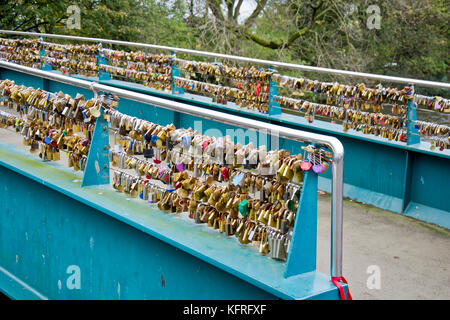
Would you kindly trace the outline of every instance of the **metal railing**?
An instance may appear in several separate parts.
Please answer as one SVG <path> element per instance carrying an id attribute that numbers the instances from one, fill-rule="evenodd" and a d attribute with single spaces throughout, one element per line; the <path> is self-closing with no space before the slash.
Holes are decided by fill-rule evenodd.
<path id="1" fill-rule="evenodd" d="M 88 81 L 57 74 L 12 63 L 0 61 L 0 67 L 19 72 L 91 90 L 108 92 L 123 98 L 164 108 L 170 110 L 183 113 L 248 129 L 268 131 L 270 134 L 296 141 L 322 144 L 333 151 L 332 172 L 331 233 L 331 277 L 342 277 L 343 224 L 343 179 L 344 151 L 342 143 L 336 138 L 319 134 L 312 133 L 284 127 L 242 117 L 202 108 L 182 103 L 172 101 L 135 92 Z"/>
<path id="2" fill-rule="evenodd" d="M 445 89 L 450 89 L 450 83 L 437 82 L 433 81 L 382 75 L 343 70 L 310 66 L 267 60 L 209 52 L 180 48 L 140 43 L 106 39 L 64 35 L 30 32 L 4 30 L 0 30 L 0 34 L 8 34 L 30 36 L 43 37 L 70 40 L 76 40 L 90 42 L 105 43 L 126 46 L 132 46 L 144 48 L 169 51 L 208 57 L 213 58 L 226 59 L 249 63 L 255 63 L 270 66 L 298 70 L 337 75 L 346 76 L 398 83 L 434 88 Z"/>

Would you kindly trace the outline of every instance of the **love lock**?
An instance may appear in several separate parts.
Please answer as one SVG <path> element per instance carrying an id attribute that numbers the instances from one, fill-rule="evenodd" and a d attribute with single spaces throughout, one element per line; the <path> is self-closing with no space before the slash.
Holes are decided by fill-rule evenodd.
<path id="1" fill-rule="evenodd" d="M 307 171 L 311 169 L 312 165 L 310 162 L 302 161 L 300 164 L 300 166 L 303 171 Z"/>
<path id="2" fill-rule="evenodd" d="M 322 173 L 324 170 L 324 166 L 321 164 L 316 164 L 312 166 L 312 170 L 316 173 Z"/>

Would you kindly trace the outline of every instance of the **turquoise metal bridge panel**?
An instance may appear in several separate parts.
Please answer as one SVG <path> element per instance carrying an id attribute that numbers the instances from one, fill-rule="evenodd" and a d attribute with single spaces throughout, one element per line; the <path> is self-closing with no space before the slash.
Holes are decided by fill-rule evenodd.
<path id="1" fill-rule="evenodd" d="M 407 208 L 404 213 L 407 216 L 424 221 L 438 225 L 445 228 L 450 229 L 450 223 L 448 218 L 449 212 L 444 210 L 441 210 L 428 206 L 415 202 L 410 202 Z"/>
<path id="2" fill-rule="evenodd" d="M 244 248 L 235 238 L 227 238 L 211 229 L 185 220 L 178 215 L 166 214 L 138 199 L 130 199 L 108 187 L 93 187 L 81 188 L 81 174 L 54 163 L 44 163 L 34 155 L 10 146 L 0 144 L 0 202 L 4 209 L 0 214 L 0 259 L 2 275 L 1 290 L 14 297 L 14 289 L 6 284 L 17 279 L 43 296 L 53 299 L 268 299 L 278 298 L 289 299 L 339 299 L 338 291 L 327 276 L 318 272 L 313 272 L 283 279 L 284 264 L 260 255 L 250 248 Z M 80 289 L 73 288 L 76 269 L 81 273 Z"/>
<path id="3" fill-rule="evenodd" d="M 90 90 L 82 88 L 72 86 L 62 83 L 54 81 L 47 81 L 49 82 L 48 87 L 46 90 L 57 93 L 57 92 L 62 91 L 63 93 L 71 95 L 73 97 L 75 97 L 78 93 L 83 94 L 86 100 L 90 99 L 94 97 L 94 93 Z"/>
<path id="4" fill-rule="evenodd" d="M 317 241 L 317 174 L 311 170 L 305 173 L 303 186 L 299 203 L 303 204 L 298 209 L 294 226 L 293 235 L 291 245 L 291 252 L 286 263 L 286 269 L 284 274 L 285 278 L 307 272 L 316 271 Z"/>
<path id="5" fill-rule="evenodd" d="M 0 292 L 6 295 L 12 299 L 29 300 L 48 300 L 48 298 L 37 291 L 2 267 L 0 267 Z"/>
<path id="6" fill-rule="evenodd" d="M 175 122 L 175 112 L 165 109 L 140 103 L 132 100 L 126 99 L 120 99 L 119 106 L 117 110 L 128 115 L 153 122 L 162 125 L 167 125 Z"/>
<path id="7" fill-rule="evenodd" d="M 411 201 L 427 206 L 446 211 L 450 214 L 450 199 L 448 193 L 450 189 L 450 167 L 449 162 L 447 159 L 436 157 L 429 157 L 423 154 L 414 152 L 410 154 L 413 156 L 414 169 L 412 173 L 411 186 Z"/>
<path id="8" fill-rule="evenodd" d="M 44 79 L 26 74 L 21 73 L 14 71 L 6 69 L 0 68 L 0 76 L 2 80 L 5 79 L 13 80 L 16 84 L 28 86 L 38 87 L 43 88 L 44 84 Z"/>
<path id="9" fill-rule="evenodd" d="M 18 179 L 16 174 L 11 171 L 7 174 L 1 169 L 3 178 L 13 179 L 15 183 L 8 183 L 9 200 L 4 202 L 6 211 L 0 220 L 3 226 L 14 226 L 14 235 L 7 233 L 2 240 L 1 257 L 4 268 L 12 273 L 20 275 L 24 281 L 32 284 L 51 299 L 216 299 L 220 298 L 271 299 L 275 297 L 232 276 L 228 276 L 214 267 L 193 258 L 188 254 L 108 217 L 77 201 L 64 196 L 35 182 Z M 79 270 L 80 280 L 80 288 L 71 286 L 71 275 L 76 275 L 72 270 Z M 22 194 L 28 198 L 25 205 L 22 198 L 12 196 L 24 189 L 26 183 L 28 190 Z M 47 197 L 42 199 L 43 192 Z"/>
<path id="10" fill-rule="evenodd" d="M 103 116 L 103 109 L 100 109 L 100 115 L 96 121 L 86 164 L 83 175 L 82 186 L 109 184 L 110 183 L 109 170 L 109 136 L 108 123 Z"/>

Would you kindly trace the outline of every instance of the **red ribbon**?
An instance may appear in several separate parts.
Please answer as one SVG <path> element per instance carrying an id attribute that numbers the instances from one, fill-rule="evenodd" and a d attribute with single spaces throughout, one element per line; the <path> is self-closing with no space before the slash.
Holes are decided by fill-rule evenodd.
<path id="1" fill-rule="evenodd" d="M 352 300 L 352 296 L 351 295 L 348 287 L 347 286 L 348 295 L 348 299 L 345 295 L 345 292 L 343 287 L 339 281 L 341 281 L 348 285 L 348 283 L 344 277 L 342 276 L 340 277 L 331 277 L 332 283 L 338 288 L 341 300 Z"/>
<path id="2" fill-rule="evenodd" d="M 261 84 L 261 82 L 258 82 L 255 89 L 255 95 L 258 96 L 259 96 L 259 92 Z"/>

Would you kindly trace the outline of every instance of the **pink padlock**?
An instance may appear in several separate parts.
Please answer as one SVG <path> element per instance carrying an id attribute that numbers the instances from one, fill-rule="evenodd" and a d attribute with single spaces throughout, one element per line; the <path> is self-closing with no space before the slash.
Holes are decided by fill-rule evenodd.
<path id="1" fill-rule="evenodd" d="M 180 172 L 184 172 L 185 170 L 183 163 L 179 163 L 177 164 L 176 165 L 176 169 Z"/>
<path id="2" fill-rule="evenodd" d="M 305 171 L 307 171 L 311 169 L 312 165 L 310 162 L 306 162 L 302 161 L 300 164 L 300 168 Z"/>

